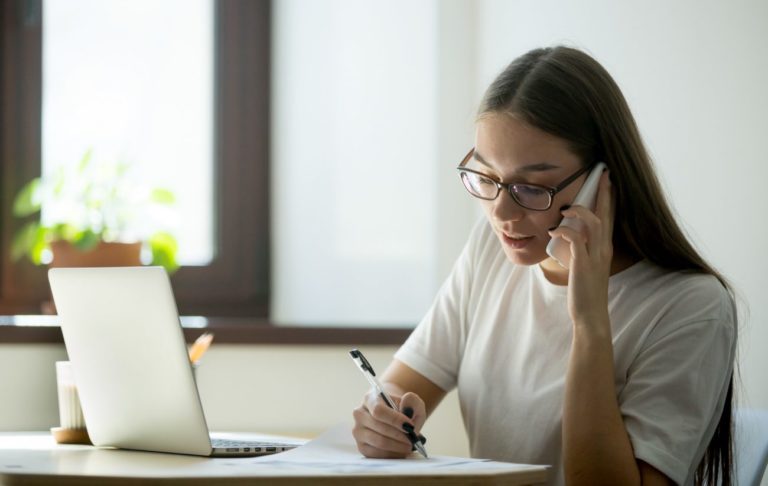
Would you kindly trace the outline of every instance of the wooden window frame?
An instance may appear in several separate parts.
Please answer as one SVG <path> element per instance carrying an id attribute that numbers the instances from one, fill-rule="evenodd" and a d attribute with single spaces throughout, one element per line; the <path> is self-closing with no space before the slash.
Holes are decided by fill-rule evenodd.
<path id="1" fill-rule="evenodd" d="M 212 263 L 204 267 L 183 267 L 171 277 L 180 314 L 231 317 L 246 316 L 266 319 L 269 314 L 270 249 L 269 226 L 269 156 L 270 0 L 217 0 L 215 4 L 214 160 L 215 234 L 216 255 Z M 13 235 L 24 222 L 13 217 L 11 207 L 14 196 L 26 181 L 40 175 L 42 120 L 42 0 L 10 0 L 0 4 L 0 103 L 2 110 L 0 141 L 0 314 L 36 314 L 40 312 L 40 303 L 49 298 L 46 267 L 37 267 L 25 260 L 11 262 L 10 247 Z"/>

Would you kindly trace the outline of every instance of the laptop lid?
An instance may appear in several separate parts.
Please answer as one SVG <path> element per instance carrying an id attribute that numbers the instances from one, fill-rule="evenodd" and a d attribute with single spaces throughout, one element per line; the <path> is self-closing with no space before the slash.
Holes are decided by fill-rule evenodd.
<path id="1" fill-rule="evenodd" d="M 74 373 L 89 434 L 94 445 L 153 451 L 201 455 L 210 455 L 212 450 L 209 434 L 197 388 L 194 379 L 169 279 L 163 267 L 117 267 L 113 268 L 51 268 L 48 275 L 65 343 Z"/>

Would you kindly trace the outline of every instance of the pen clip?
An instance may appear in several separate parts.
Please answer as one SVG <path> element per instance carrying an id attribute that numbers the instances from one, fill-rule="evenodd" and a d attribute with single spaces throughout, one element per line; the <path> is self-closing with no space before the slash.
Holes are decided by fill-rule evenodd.
<path id="1" fill-rule="evenodd" d="M 354 348 L 349 352 L 353 359 L 360 359 L 360 365 L 374 377 L 376 376 L 375 372 L 370 364 L 364 356 L 358 349 Z"/>

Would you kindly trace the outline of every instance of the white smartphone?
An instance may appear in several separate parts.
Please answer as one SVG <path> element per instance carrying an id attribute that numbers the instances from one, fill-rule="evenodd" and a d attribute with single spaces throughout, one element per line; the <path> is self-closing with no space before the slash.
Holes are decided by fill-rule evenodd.
<path id="1" fill-rule="evenodd" d="M 590 172 L 586 180 L 571 204 L 571 206 L 579 205 L 594 210 L 596 201 L 596 196 L 600 178 L 607 165 L 602 162 L 598 162 Z M 571 253 L 569 243 L 560 237 L 556 237 L 551 239 L 546 248 L 547 254 L 557 261 L 562 267 L 569 268 Z M 566 217 L 562 220 L 558 226 L 567 226 L 575 229 L 580 230 L 583 224 L 579 219 Z"/>

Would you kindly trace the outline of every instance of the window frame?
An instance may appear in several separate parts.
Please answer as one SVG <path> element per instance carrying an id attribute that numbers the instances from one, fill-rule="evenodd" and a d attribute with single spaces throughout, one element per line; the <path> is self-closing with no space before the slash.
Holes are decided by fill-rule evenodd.
<path id="1" fill-rule="evenodd" d="M 180 314 L 230 317 L 245 316 L 266 319 L 269 314 L 270 252 L 269 172 L 270 68 L 271 6 L 269 0 L 214 0 L 215 75 L 214 88 L 214 222 L 216 256 L 209 265 L 201 267 L 182 267 L 171 277 Z M 50 298 L 45 266 L 37 267 L 25 260 L 10 261 L 10 248 L 14 232 L 26 222 L 13 217 L 11 207 L 14 196 L 25 182 L 40 175 L 42 127 L 42 0 L 18 0 L 0 3 L 0 69 L 3 74 L 0 80 L 0 104 L 3 108 L 0 134 L 0 314 L 36 314 L 40 312 L 40 303 Z"/>

